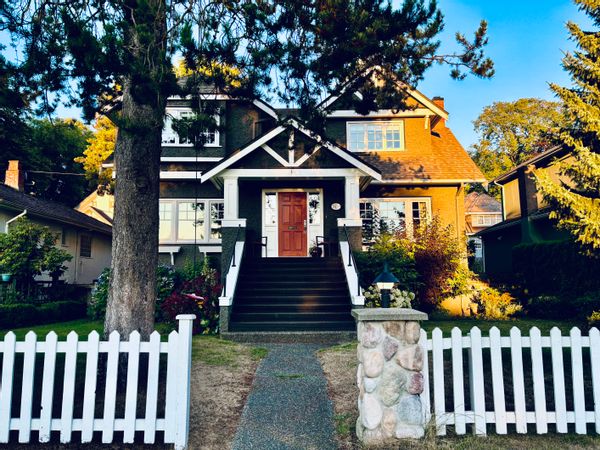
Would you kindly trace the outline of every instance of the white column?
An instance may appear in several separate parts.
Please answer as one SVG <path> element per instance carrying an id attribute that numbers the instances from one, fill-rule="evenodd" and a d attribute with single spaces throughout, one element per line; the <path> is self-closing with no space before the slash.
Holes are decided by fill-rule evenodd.
<path id="1" fill-rule="evenodd" d="M 359 207 L 360 193 L 359 176 L 345 176 L 345 219 L 360 220 L 360 211 Z"/>
<path id="2" fill-rule="evenodd" d="M 239 194 L 238 177 L 224 177 L 224 220 L 231 220 L 239 218 L 239 212 L 238 208 L 239 202 Z"/>

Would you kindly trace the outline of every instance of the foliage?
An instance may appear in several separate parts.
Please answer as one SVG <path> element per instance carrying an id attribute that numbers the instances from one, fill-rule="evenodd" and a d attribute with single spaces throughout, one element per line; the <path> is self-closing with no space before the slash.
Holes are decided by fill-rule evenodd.
<path id="1" fill-rule="evenodd" d="M 477 311 L 476 315 L 480 318 L 494 320 L 506 320 L 510 318 L 521 310 L 522 306 L 515 302 L 515 299 L 508 293 L 502 293 L 496 289 L 492 288 L 487 288 L 478 292 L 473 301 L 477 306 Z"/>
<path id="2" fill-rule="evenodd" d="M 104 319 L 106 312 L 109 291 L 111 268 L 105 268 L 99 276 L 88 301 L 88 315 L 91 319 L 98 320 Z M 179 282 L 180 276 L 171 266 L 159 265 L 157 269 L 157 286 L 155 314 L 155 319 L 159 321 L 163 319 L 161 306 L 164 301 L 171 293 Z"/>
<path id="3" fill-rule="evenodd" d="M 526 309 L 528 316 L 537 318 L 554 319 L 561 320 L 566 318 L 576 320 L 583 322 L 595 311 L 600 309 L 600 290 L 594 290 L 578 296 L 565 294 L 560 296 L 541 295 L 532 298 L 527 302 Z"/>
<path id="4" fill-rule="evenodd" d="M 58 301 L 37 305 L 27 303 L 0 304 L 0 329 L 13 328 L 63 321 L 73 320 L 81 318 L 85 316 L 85 303 L 74 301 Z"/>
<path id="5" fill-rule="evenodd" d="M 113 187 L 112 169 L 103 168 L 102 165 L 108 157 L 112 155 L 114 151 L 117 135 L 117 129 L 113 122 L 106 116 L 102 115 L 97 115 L 94 124 L 94 134 L 87 141 L 87 147 L 83 152 L 83 156 L 79 156 L 75 158 L 75 162 L 82 164 L 85 171 L 86 177 L 90 182 L 91 187 L 102 192 L 112 193 Z"/>
<path id="6" fill-rule="evenodd" d="M 395 275 L 399 280 L 398 285 L 403 290 L 415 291 L 418 286 L 418 274 L 415 269 L 414 258 L 406 244 L 406 242 L 393 235 L 383 233 L 376 238 L 372 246 L 366 251 L 355 252 L 355 258 L 358 266 L 361 279 L 361 284 L 365 289 L 373 284 L 374 280 L 383 269 L 385 263 L 387 262 L 389 271 Z"/>
<path id="7" fill-rule="evenodd" d="M 401 308 L 412 308 L 412 302 L 415 298 L 415 293 L 404 290 L 401 290 L 397 288 L 392 288 L 390 291 L 390 307 Z M 365 300 L 365 306 L 370 308 L 375 307 L 381 307 L 381 293 L 379 288 L 377 285 L 373 285 L 364 291 Z"/>
<path id="8" fill-rule="evenodd" d="M 596 311 L 593 311 L 591 315 L 587 318 L 588 323 L 590 327 L 594 327 L 599 328 L 600 326 L 600 310 Z"/>
<path id="9" fill-rule="evenodd" d="M 489 106 L 485 107 L 477 119 L 473 122 L 475 130 L 479 136 L 479 140 L 473 147 L 472 155 L 474 160 L 482 170 L 488 179 L 493 179 L 528 159 L 535 154 L 545 151 L 556 144 L 560 126 L 564 125 L 565 117 L 560 103 L 536 98 L 524 98 L 511 102 L 496 102 Z"/>
<path id="10" fill-rule="evenodd" d="M 428 312 L 436 309 L 451 289 L 450 281 L 455 275 L 461 264 L 464 256 L 460 241 L 457 237 L 451 225 L 443 226 L 438 217 L 434 217 L 431 222 L 423 225 L 415 231 L 414 241 L 409 242 L 413 249 L 415 268 L 419 275 L 420 285 L 417 297 L 418 303 L 418 308 Z"/>
<path id="11" fill-rule="evenodd" d="M 25 218 L 20 218 L 10 224 L 8 232 L 4 234 L 0 233 L 0 273 L 11 273 L 16 280 L 18 289 L 28 289 L 34 282 L 34 277 L 44 272 L 48 272 L 57 280 L 66 269 L 64 263 L 71 260 L 72 256 L 62 249 L 55 247 L 57 237 L 46 227 L 31 222 Z"/>
<path id="12" fill-rule="evenodd" d="M 567 53 L 563 60 L 563 66 L 570 74 L 573 84 L 572 88 L 562 87 L 551 83 L 551 88 L 564 104 L 567 115 L 567 125 L 563 127 L 560 137 L 565 146 L 572 151 L 572 157 L 557 163 L 562 179 L 570 180 L 569 184 L 553 180 L 550 175 L 543 170 L 538 170 L 535 174 L 539 190 L 551 207 L 550 217 L 557 220 L 559 226 L 569 231 L 588 253 L 600 254 L 600 130 L 598 126 L 600 119 L 600 103 L 598 95 L 600 84 L 600 34 L 597 30 L 600 25 L 600 19 L 598 2 L 593 0 L 575 0 L 580 10 L 586 13 L 596 29 L 592 31 L 584 31 L 576 24 L 570 21 L 567 25 L 572 40 L 576 42 L 578 49 L 575 53 Z"/>
<path id="13" fill-rule="evenodd" d="M 579 246 L 572 241 L 550 241 L 531 244 L 521 244 L 514 247 L 512 252 L 513 270 L 519 282 L 529 295 L 554 294 L 561 294 L 578 295 L 587 291 L 600 288 L 600 280 L 597 275 L 600 271 L 600 260 L 581 254 Z"/>
<path id="14" fill-rule="evenodd" d="M 218 298 L 222 290 L 222 286 L 217 282 L 218 278 L 218 274 L 210 269 L 210 271 L 200 275 L 191 281 L 186 281 L 165 300 L 162 305 L 162 309 L 164 316 L 174 322 L 178 314 L 196 314 L 196 319 L 193 325 L 193 330 L 194 334 L 208 334 L 217 333 L 219 328 L 219 311 Z"/>

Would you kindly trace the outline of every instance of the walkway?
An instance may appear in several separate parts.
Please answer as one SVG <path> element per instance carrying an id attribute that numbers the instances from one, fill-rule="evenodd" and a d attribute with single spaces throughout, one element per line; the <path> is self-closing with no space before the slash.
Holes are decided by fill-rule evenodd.
<path id="1" fill-rule="evenodd" d="M 233 450 L 257 449 L 262 450 L 288 450 L 297 449 L 332 450 L 337 449 L 333 419 L 333 409 L 327 394 L 327 383 L 319 362 L 315 355 L 320 346 L 313 344 L 264 344 L 269 350 L 269 354 L 260 364 L 233 443 Z"/>

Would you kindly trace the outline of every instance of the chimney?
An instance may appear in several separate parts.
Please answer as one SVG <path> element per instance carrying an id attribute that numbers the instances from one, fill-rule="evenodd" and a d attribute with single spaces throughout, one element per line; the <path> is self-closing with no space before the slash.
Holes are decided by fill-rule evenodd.
<path id="1" fill-rule="evenodd" d="M 437 96 L 432 98 L 432 102 L 437 106 L 442 109 L 445 110 L 445 102 L 443 97 Z M 446 119 L 442 120 L 442 123 L 445 127 L 446 122 L 445 120 Z"/>
<path id="2" fill-rule="evenodd" d="M 10 160 L 8 168 L 5 174 L 5 184 L 19 191 L 24 191 L 24 175 L 20 167 L 20 162 L 17 160 Z"/>

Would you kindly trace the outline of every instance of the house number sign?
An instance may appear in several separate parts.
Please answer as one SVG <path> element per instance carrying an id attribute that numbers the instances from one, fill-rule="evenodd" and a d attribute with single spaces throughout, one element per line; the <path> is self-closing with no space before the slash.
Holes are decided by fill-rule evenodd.
<path id="1" fill-rule="evenodd" d="M 335 211 L 337 211 L 341 209 L 341 204 L 339 203 L 334 203 L 331 205 L 331 209 Z"/>

